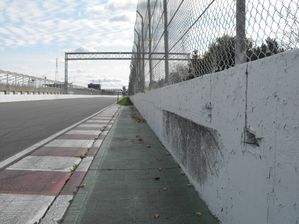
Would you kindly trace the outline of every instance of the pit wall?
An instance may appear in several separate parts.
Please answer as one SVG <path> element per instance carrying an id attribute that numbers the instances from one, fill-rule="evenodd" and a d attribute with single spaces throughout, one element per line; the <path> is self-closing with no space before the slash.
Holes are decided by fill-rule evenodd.
<path id="1" fill-rule="evenodd" d="M 219 219 L 223 224 L 282 224 L 299 224 L 299 50 L 294 50 L 260 60 L 240 65 L 224 71 L 207 75 L 187 81 L 147 92 L 134 95 L 131 99 L 136 107 L 165 146 L 181 166 L 198 192 L 200 196 L 207 204 L 210 209 Z"/>

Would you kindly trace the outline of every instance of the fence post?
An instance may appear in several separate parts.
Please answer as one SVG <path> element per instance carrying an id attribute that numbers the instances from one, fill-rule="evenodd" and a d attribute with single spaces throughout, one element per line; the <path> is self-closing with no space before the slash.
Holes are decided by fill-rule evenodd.
<path id="1" fill-rule="evenodd" d="M 235 64 L 241 64 L 246 62 L 247 61 L 246 52 L 246 24 L 245 26 L 246 20 L 246 0 L 236 0 L 236 33 L 235 52 Z"/>
<path id="2" fill-rule="evenodd" d="M 6 74 L 6 90 L 5 94 L 9 94 L 9 74 Z"/>
<path id="3" fill-rule="evenodd" d="M 167 4 L 167 0 L 163 0 L 164 19 L 164 38 L 165 56 L 165 84 L 167 85 L 169 82 L 169 51 L 168 40 L 169 42 L 168 33 L 168 13 Z"/>
<path id="4" fill-rule="evenodd" d="M 149 63 L 149 68 L 150 78 L 149 89 L 151 89 L 152 85 L 153 76 L 152 71 L 152 38 L 151 21 L 151 4 L 150 0 L 148 0 L 147 10 L 148 12 L 148 24 L 149 40 L 148 46 L 149 52 L 148 51 Z"/>
<path id="5" fill-rule="evenodd" d="M 145 42 L 144 37 L 144 19 L 141 13 L 137 10 L 136 11 L 139 16 L 140 16 L 141 20 L 141 39 L 142 43 L 141 41 L 142 57 L 142 63 L 141 80 L 141 92 L 144 92 L 145 90 L 145 53 L 144 40 Z"/>
<path id="6" fill-rule="evenodd" d="M 140 36 L 139 32 L 135 29 L 133 30 L 136 32 L 138 40 L 138 44 L 136 44 L 137 48 L 137 71 L 138 71 L 136 79 L 137 79 L 138 85 L 138 90 L 136 91 L 140 92 L 141 90 L 140 81 L 140 77 L 142 74 L 142 70 L 141 57 L 140 42 Z"/>
<path id="7" fill-rule="evenodd" d="M 138 54 L 136 55 L 138 55 L 137 60 L 138 67 L 137 80 L 137 92 L 140 92 L 141 90 L 141 76 L 142 70 L 141 57 L 140 42 L 140 37 L 138 34 L 138 51 L 137 49 Z"/>
<path id="8" fill-rule="evenodd" d="M 65 94 L 68 94 L 68 57 L 66 51 L 65 53 L 65 79 L 64 84 L 65 90 Z"/>
<path id="9" fill-rule="evenodd" d="M 134 94 L 133 95 L 137 93 L 138 93 L 138 73 L 140 72 L 139 69 L 139 63 L 138 59 L 139 55 L 139 43 L 138 45 L 134 39 L 134 43 L 136 47 L 136 54 L 134 56 L 134 77 L 133 86 L 134 92 L 133 90 Z M 137 31 L 135 31 L 137 34 L 138 35 Z"/>

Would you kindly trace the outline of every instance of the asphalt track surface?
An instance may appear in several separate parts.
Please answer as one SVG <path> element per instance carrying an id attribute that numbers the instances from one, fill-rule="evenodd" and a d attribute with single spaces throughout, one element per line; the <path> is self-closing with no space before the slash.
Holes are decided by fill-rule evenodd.
<path id="1" fill-rule="evenodd" d="M 100 97 L 102 98 L 67 99 L 36 101 L 0 103 L 0 162 L 14 155 L 28 147 L 79 121 L 97 112 L 107 106 L 115 102 L 117 98 Z"/>

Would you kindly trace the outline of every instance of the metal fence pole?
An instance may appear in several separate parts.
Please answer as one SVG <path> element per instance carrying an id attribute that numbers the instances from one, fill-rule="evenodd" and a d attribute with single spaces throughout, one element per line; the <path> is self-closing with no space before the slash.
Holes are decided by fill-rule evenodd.
<path id="1" fill-rule="evenodd" d="M 169 60 L 168 62 L 169 56 L 169 51 L 168 40 L 169 42 L 168 33 L 168 13 L 167 4 L 167 0 L 163 0 L 163 4 L 164 18 L 164 38 L 165 56 L 165 84 L 168 84 L 169 82 Z"/>
<path id="2" fill-rule="evenodd" d="M 137 47 L 137 54 L 135 60 L 135 65 L 134 80 L 134 94 L 138 93 L 139 90 L 137 89 L 139 88 L 138 85 L 139 85 L 138 81 L 139 73 L 139 65 L 138 56 L 139 58 L 138 50 L 139 52 L 138 48 L 138 44 Z"/>
<path id="3" fill-rule="evenodd" d="M 144 92 L 145 90 L 145 54 L 144 39 L 144 29 L 143 16 L 142 18 L 142 70 L 141 83 L 142 81 L 141 86 L 141 91 Z"/>
<path id="4" fill-rule="evenodd" d="M 139 63 L 138 59 L 139 55 L 139 44 L 135 43 L 137 42 L 135 40 L 134 43 L 136 47 L 136 53 L 137 53 L 134 57 L 134 76 L 133 83 L 134 81 L 133 87 L 134 91 L 133 91 L 135 95 L 138 91 L 138 79 L 139 73 L 138 75 L 139 71 Z M 135 29 L 135 31 L 137 34 L 138 36 L 138 33 Z"/>
<path id="5" fill-rule="evenodd" d="M 9 92 L 9 74 L 7 74 L 6 77 L 6 94 L 10 93 Z"/>
<path id="6" fill-rule="evenodd" d="M 236 33 L 235 52 L 235 64 L 241 64 L 246 62 L 247 61 L 246 54 L 246 23 L 246 0 L 236 0 Z"/>
<path id="7" fill-rule="evenodd" d="M 68 62 L 67 53 L 65 53 L 65 80 L 64 84 L 65 88 L 65 94 L 68 94 Z"/>
<path id="8" fill-rule="evenodd" d="M 137 52 L 136 67 L 137 67 L 136 72 L 136 92 L 137 94 L 140 90 L 140 83 L 139 79 L 141 71 L 140 68 L 141 68 L 140 63 L 140 48 L 139 39 L 138 37 Z"/>
<path id="9" fill-rule="evenodd" d="M 141 62 L 141 55 L 140 51 L 141 53 L 140 46 L 140 36 L 139 32 L 135 29 L 134 30 L 136 33 L 138 38 L 137 51 L 137 72 L 138 70 L 137 74 L 138 76 L 136 77 L 138 84 L 138 92 L 142 91 L 142 89 L 140 83 L 140 76 L 142 76 L 142 66 L 140 62 Z"/>
<path id="10" fill-rule="evenodd" d="M 149 40 L 148 46 L 149 52 L 149 56 L 148 54 L 149 60 L 149 70 L 150 78 L 149 89 L 151 89 L 152 85 L 153 78 L 152 65 L 152 38 L 151 21 L 151 4 L 150 0 L 148 0 L 147 10 L 148 12 L 148 24 Z"/>
<path id="11" fill-rule="evenodd" d="M 139 16 L 140 16 L 141 20 L 141 39 L 142 43 L 141 41 L 142 55 L 142 64 L 141 81 L 141 91 L 144 92 L 145 88 L 144 89 L 145 83 L 145 55 L 144 38 L 144 19 L 141 13 L 137 10 L 136 11 Z"/>

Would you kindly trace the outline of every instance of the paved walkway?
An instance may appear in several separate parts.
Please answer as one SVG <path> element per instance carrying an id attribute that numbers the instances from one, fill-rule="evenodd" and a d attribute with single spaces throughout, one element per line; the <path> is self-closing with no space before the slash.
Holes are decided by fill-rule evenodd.
<path id="1" fill-rule="evenodd" d="M 64 224 L 74 223 L 131 224 L 148 224 L 152 223 L 183 224 L 190 224 L 197 223 L 208 224 L 217 223 L 217 221 L 209 212 L 203 201 L 201 201 L 194 189 L 179 167 L 158 140 L 148 126 L 137 114 L 132 107 L 123 107 L 118 118 L 103 143 L 100 149 L 92 163 L 79 190 L 66 213 L 63 220 Z"/>

